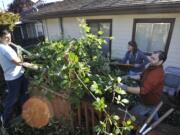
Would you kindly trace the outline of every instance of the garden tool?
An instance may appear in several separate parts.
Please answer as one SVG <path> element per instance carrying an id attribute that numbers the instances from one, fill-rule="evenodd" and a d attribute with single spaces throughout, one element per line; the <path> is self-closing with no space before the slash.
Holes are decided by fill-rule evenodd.
<path id="1" fill-rule="evenodd" d="M 35 70 L 38 70 L 42 68 L 38 66 L 38 65 L 26 62 L 23 62 L 22 66 L 28 68 Z"/>
<path id="2" fill-rule="evenodd" d="M 167 117 L 174 111 L 174 108 L 169 109 L 167 112 L 156 121 L 153 123 L 147 128 L 146 129 L 147 126 L 151 121 L 155 115 L 162 105 L 163 104 L 161 101 L 153 112 L 149 117 L 145 123 L 141 128 L 138 133 L 138 135 L 145 135 L 150 131 L 153 129 L 161 122 Z"/>
<path id="3" fill-rule="evenodd" d="M 160 108 L 163 104 L 162 100 L 158 105 L 153 112 L 146 121 L 142 127 L 139 131 L 139 133 L 143 133 L 142 132 L 151 121 Z"/>
<path id="4" fill-rule="evenodd" d="M 11 45 L 17 49 L 17 53 L 20 58 L 23 59 L 22 54 L 23 52 L 29 56 L 33 56 L 33 54 L 28 51 L 20 46 L 15 44 L 16 43 L 12 43 L 11 41 L 10 45 Z M 27 67 L 25 68 L 29 68 L 35 70 L 40 70 L 38 69 L 42 70 L 42 67 L 39 67 L 38 65 L 26 62 L 23 62 L 22 66 Z"/>
<path id="5" fill-rule="evenodd" d="M 11 45 L 17 49 L 17 53 L 19 57 L 20 54 L 22 57 L 22 52 L 26 53 L 28 56 L 32 56 L 32 54 L 28 51 L 21 47 L 22 46 L 16 45 L 16 44 L 11 42 L 10 45 Z"/>

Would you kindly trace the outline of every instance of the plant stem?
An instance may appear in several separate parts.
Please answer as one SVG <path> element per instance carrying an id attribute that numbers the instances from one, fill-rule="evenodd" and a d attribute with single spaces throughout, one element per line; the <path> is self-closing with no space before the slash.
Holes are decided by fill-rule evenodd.
<path id="1" fill-rule="evenodd" d="M 124 121 L 126 120 L 127 110 L 126 108 L 125 112 Z M 124 131 L 124 130 L 123 128 L 122 131 L 122 135 Z"/>
<path id="2" fill-rule="evenodd" d="M 85 88 L 91 95 L 96 101 L 96 97 L 94 95 L 84 83 L 80 78 L 78 74 L 77 74 L 75 70 L 74 72 L 76 75 L 76 76 L 81 83 Z"/>
<path id="3" fill-rule="evenodd" d="M 61 94 L 50 89 L 45 86 L 41 85 L 40 87 L 55 95 L 61 97 L 65 99 L 68 99 L 68 96 L 62 95 Z"/>
<path id="4" fill-rule="evenodd" d="M 78 79 L 86 89 L 91 95 L 96 101 L 96 97 L 94 95 L 84 83 L 76 72 L 76 71 L 73 72 L 77 75 L 76 76 Z M 105 109 L 103 109 L 104 113 L 109 116 L 109 115 Z"/>

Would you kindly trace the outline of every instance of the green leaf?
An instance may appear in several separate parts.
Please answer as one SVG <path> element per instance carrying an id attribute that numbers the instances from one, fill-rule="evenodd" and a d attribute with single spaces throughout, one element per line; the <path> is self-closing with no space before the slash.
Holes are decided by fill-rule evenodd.
<path id="1" fill-rule="evenodd" d="M 84 83 L 89 83 L 90 79 L 89 81 L 89 78 L 85 78 Z"/>
<path id="2" fill-rule="evenodd" d="M 94 81 L 93 82 L 93 83 L 90 88 L 91 91 L 95 92 L 95 94 L 102 94 L 102 92 L 99 88 L 97 83 Z"/>
<path id="3" fill-rule="evenodd" d="M 101 123 L 102 128 L 106 128 L 106 123 L 105 123 L 101 121 L 100 120 L 100 125 Z"/>
<path id="4" fill-rule="evenodd" d="M 109 37 L 110 40 L 113 40 L 115 38 L 113 37 Z"/>
<path id="5" fill-rule="evenodd" d="M 118 128 L 115 129 L 115 133 L 116 135 L 120 134 L 120 129 Z"/>
<path id="6" fill-rule="evenodd" d="M 103 33 L 103 31 L 98 31 L 98 35 L 102 35 Z"/>
<path id="7" fill-rule="evenodd" d="M 122 79 L 119 77 L 117 77 L 117 82 L 120 83 Z"/>
<path id="8" fill-rule="evenodd" d="M 114 115 L 113 118 L 114 120 L 118 121 L 120 119 L 118 115 Z"/>
<path id="9" fill-rule="evenodd" d="M 97 56 L 93 56 L 92 60 L 93 58 L 93 61 L 95 61 L 97 60 Z"/>
<path id="10" fill-rule="evenodd" d="M 132 123 L 131 119 L 130 121 L 129 119 L 127 122 L 127 125 L 131 125 Z"/>
<path id="11" fill-rule="evenodd" d="M 119 94 L 117 99 L 120 100 L 121 100 L 121 96 Z"/>
<path id="12" fill-rule="evenodd" d="M 99 96 L 98 99 L 97 97 L 95 102 L 93 102 L 93 106 L 94 106 L 96 110 L 101 111 L 103 111 L 106 107 L 106 106 L 103 96 L 100 100 Z"/>
<path id="13" fill-rule="evenodd" d="M 100 45 L 98 45 L 98 48 L 101 49 L 103 47 Z"/>
<path id="14" fill-rule="evenodd" d="M 133 116 L 132 115 L 130 119 L 133 121 L 135 121 L 137 119 Z"/>
<path id="15" fill-rule="evenodd" d="M 68 66 L 63 65 L 62 70 L 65 70 L 67 67 Z"/>
<path id="16" fill-rule="evenodd" d="M 87 27 L 86 25 L 85 30 L 88 34 L 90 31 L 90 27 Z"/>
<path id="17" fill-rule="evenodd" d="M 115 92 L 118 94 L 125 95 L 126 93 L 126 92 L 118 87 L 116 87 Z"/>
<path id="18" fill-rule="evenodd" d="M 126 104 L 130 102 L 126 99 L 123 99 L 120 101 Z"/>
<path id="19" fill-rule="evenodd" d="M 79 60 L 78 56 L 76 54 L 72 52 L 71 53 L 70 51 L 69 56 L 68 58 L 71 63 L 77 63 Z"/>

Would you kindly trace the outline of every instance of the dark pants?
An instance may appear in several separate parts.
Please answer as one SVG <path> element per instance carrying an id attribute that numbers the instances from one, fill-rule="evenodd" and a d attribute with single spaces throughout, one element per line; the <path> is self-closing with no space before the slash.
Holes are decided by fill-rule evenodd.
<path id="1" fill-rule="evenodd" d="M 23 74 L 21 77 L 15 80 L 9 81 L 7 81 L 8 90 L 8 94 L 5 100 L 4 105 L 4 110 L 2 116 L 3 116 L 4 126 L 7 127 L 8 127 L 10 119 L 11 119 L 13 111 L 14 111 L 15 107 L 18 104 L 16 103 L 20 103 L 20 106 L 22 106 L 24 102 L 28 99 L 28 82 L 26 78 L 25 78 Z"/>

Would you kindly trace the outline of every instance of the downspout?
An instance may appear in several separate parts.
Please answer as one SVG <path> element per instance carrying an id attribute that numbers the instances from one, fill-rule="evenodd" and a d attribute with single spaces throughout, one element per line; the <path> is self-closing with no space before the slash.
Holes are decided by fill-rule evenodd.
<path id="1" fill-rule="evenodd" d="M 62 39 L 64 39 L 64 32 L 63 21 L 63 17 L 61 17 L 60 16 L 59 21 L 60 26 L 61 34 Z"/>

